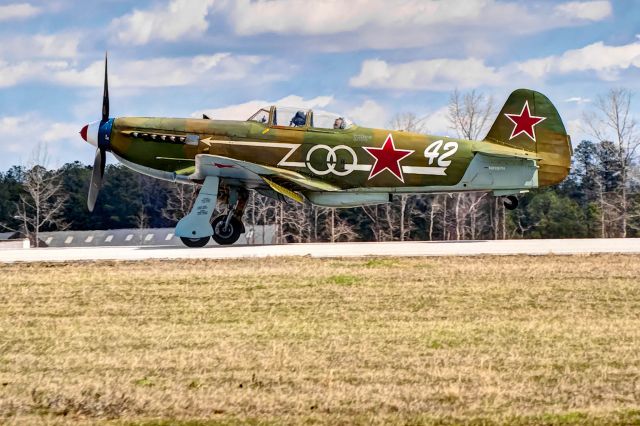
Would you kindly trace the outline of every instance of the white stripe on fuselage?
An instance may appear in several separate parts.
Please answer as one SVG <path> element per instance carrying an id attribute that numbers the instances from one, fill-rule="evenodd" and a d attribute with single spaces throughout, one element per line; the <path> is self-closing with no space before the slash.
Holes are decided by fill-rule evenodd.
<path id="1" fill-rule="evenodd" d="M 296 162 L 288 161 L 289 158 L 302 144 L 269 142 L 249 141 L 235 141 L 217 140 L 205 139 L 201 142 L 225 145 L 256 146 L 263 147 L 289 149 L 289 152 L 279 161 L 278 166 L 291 167 L 307 167 L 305 162 Z M 402 171 L 407 174 L 428 175 L 437 175 L 446 176 L 446 167 L 432 167 L 410 166 L 402 166 Z M 368 172 L 372 169 L 372 165 L 360 164 L 351 165 L 346 163 L 345 169 L 350 169 L 354 171 L 363 171 Z"/>

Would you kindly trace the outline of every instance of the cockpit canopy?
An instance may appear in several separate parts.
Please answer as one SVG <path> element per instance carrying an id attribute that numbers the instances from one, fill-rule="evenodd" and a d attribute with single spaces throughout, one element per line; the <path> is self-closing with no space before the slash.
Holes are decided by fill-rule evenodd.
<path id="1" fill-rule="evenodd" d="M 351 128 L 355 124 L 350 120 L 338 114 L 320 110 L 316 111 L 309 109 L 290 107 L 271 106 L 267 108 L 262 108 L 250 117 L 247 121 L 254 121 L 271 126 L 286 127 L 306 127 L 324 129 L 340 129 L 342 130 Z"/>

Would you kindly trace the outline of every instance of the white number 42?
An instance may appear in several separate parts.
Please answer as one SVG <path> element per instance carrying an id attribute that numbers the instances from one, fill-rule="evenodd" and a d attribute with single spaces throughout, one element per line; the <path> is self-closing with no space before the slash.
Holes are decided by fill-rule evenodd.
<path id="1" fill-rule="evenodd" d="M 446 168 L 451 164 L 451 160 L 447 159 L 456 153 L 458 149 L 458 142 L 448 142 L 446 143 L 442 140 L 437 140 L 429 145 L 424 151 L 424 155 L 429 161 L 429 166 L 433 165 L 436 161 L 437 166 Z M 443 148 L 444 152 L 440 153 L 441 148 Z"/>

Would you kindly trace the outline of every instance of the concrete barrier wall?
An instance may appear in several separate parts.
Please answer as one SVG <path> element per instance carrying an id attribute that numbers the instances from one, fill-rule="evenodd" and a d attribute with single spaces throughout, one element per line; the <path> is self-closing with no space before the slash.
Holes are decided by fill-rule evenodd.
<path id="1" fill-rule="evenodd" d="M 174 228 L 153 228 L 149 229 L 125 229 L 109 230 L 75 231 L 40 232 L 41 247 L 68 247 L 117 246 L 156 246 L 165 245 L 184 247 L 183 243 L 174 234 Z M 246 225 L 246 233 L 242 235 L 235 245 L 247 245 L 274 244 L 277 232 L 275 225 L 257 226 Z"/>
<path id="2" fill-rule="evenodd" d="M 30 248 L 30 244 L 28 239 L 16 239 L 12 240 L 0 240 L 0 250 L 5 249 L 28 249 Z"/>

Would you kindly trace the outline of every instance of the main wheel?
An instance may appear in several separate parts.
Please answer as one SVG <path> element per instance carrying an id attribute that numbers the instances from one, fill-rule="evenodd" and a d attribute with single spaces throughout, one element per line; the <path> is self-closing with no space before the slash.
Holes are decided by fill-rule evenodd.
<path id="1" fill-rule="evenodd" d="M 519 203 L 517 197 L 513 196 L 514 195 L 510 195 L 506 197 L 505 198 L 503 202 L 504 205 L 507 210 L 515 210 L 518 206 Z"/>
<path id="2" fill-rule="evenodd" d="M 209 242 L 210 238 L 209 236 L 205 237 L 199 238 L 194 238 L 180 237 L 181 241 L 188 247 L 196 248 L 203 247 Z"/>
<path id="3" fill-rule="evenodd" d="M 233 216 L 226 227 L 227 215 L 222 215 L 215 218 L 212 223 L 213 230 L 214 232 L 212 237 L 214 241 L 221 245 L 229 245 L 235 243 L 239 238 L 242 231 L 242 222 L 234 216 Z"/>

